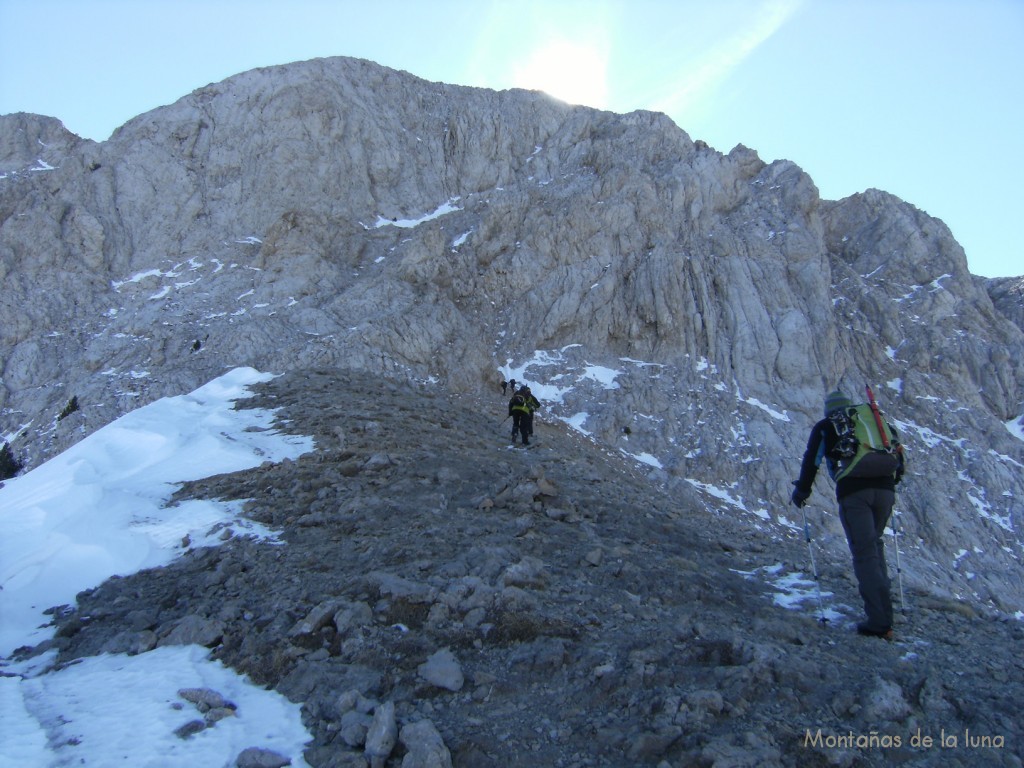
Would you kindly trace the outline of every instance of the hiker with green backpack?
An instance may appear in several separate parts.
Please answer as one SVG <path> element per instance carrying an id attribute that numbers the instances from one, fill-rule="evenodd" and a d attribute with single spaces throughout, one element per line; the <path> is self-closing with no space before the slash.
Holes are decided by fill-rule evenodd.
<path id="1" fill-rule="evenodd" d="M 892 639 L 893 614 L 889 574 L 884 551 L 883 532 L 890 518 L 895 501 L 895 489 L 905 470 L 904 454 L 895 429 L 884 418 L 875 402 L 871 388 L 867 387 L 868 403 L 856 405 L 841 391 L 833 391 L 825 398 L 824 417 L 812 428 L 803 458 L 799 477 L 793 484 L 792 503 L 801 509 L 809 497 L 819 467 L 823 459 L 835 483 L 840 516 L 852 556 L 854 570 L 867 619 L 857 625 L 858 634 Z"/>
<path id="2" fill-rule="evenodd" d="M 529 418 L 531 413 L 529 404 L 527 400 L 527 388 L 524 384 L 519 390 L 515 391 L 508 405 L 508 414 L 513 418 L 511 438 L 511 442 L 515 445 L 517 434 L 521 435 L 523 446 L 529 446 L 530 426 Z"/>

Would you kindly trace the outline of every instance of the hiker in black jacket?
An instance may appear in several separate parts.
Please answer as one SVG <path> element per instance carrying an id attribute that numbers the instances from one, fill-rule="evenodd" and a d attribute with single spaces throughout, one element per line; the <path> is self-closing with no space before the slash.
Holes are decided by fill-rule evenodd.
<path id="1" fill-rule="evenodd" d="M 893 622 L 890 580 L 884 550 L 883 533 L 891 515 L 895 500 L 895 488 L 903 473 L 902 453 L 897 452 L 893 461 L 898 463 L 895 469 L 879 474 L 854 472 L 836 481 L 836 492 L 841 520 L 852 556 L 854 570 L 867 619 L 856 626 L 859 634 L 891 639 Z M 824 457 L 832 474 L 837 469 L 836 448 L 840 438 L 829 416 L 838 410 L 853 407 L 851 400 L 842 391 L 833 391 L 825 398 L 825 417 L 812 428 L 803 458 L 799 477 L 793 484 L 792 503 L 799 508 L 805 504 L 810 495 L 819 465 Z M 888 425 L 894 437 L 895 429 Z"/>
<path id="2" fill-rule="evenodd" d="M 513 420 L 512 427 L 511 442 L 515 444 L 517 434 L 521 435 L 523 445 L 529 445 L 530 425 L 530 410 L 527 401 L 527 394 L 522 391 L 528 389 L 526 386 L 515 392 L 509 402 L 508 411 Z"/>

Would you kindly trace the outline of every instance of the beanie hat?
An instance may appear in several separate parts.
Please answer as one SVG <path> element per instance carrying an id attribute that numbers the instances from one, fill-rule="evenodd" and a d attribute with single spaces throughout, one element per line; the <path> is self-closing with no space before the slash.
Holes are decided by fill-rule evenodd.
<path id="1" fill-rule="evenodd" d="M 852 402 L 846 394 L 839 390 L 831 391 L 826 397 L 824 404 L 824 415 L 828 415 L 835 410 L 846 407 L 852 406 Z"/>

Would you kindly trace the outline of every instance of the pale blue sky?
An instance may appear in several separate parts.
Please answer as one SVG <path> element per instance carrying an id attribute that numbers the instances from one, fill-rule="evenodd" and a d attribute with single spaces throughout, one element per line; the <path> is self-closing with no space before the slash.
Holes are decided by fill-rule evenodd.
<path id="1" fill-rule="evenodd" d="M 786 157 L 810 173 L 825 199 L 838 199 L 870 187 L 887 190 L 946 222 L 965 249 L 972 272 L 987 276 L 1024 275 L 1024 261 L 1015 226 L 1022 214 L 1024 169 L 1024 0 L 431 0 L 209 0 L 0 0 L 0 113 L 26 111 L 55 116 L 77 134 L 101 141 L 127 119 L 178 99 L 192 90 L 252 68 L 333 55 L 361 57 L 435 81 L 500 89 L 517 86 L 539 88 L 576 103 L 622 112 L 643 108 L 665 112 L 690 135 L 724 152 L 743 142 L 767 161 Z"/>

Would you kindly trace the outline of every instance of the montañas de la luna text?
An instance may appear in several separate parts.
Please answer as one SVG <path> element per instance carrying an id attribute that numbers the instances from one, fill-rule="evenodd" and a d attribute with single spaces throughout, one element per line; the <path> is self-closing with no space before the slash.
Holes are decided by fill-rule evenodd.
<path id="1" fill-rule="evenodd" d="M 927 749 L 935 748 L 952 749 L 980 749 L 985 748 L 1002 749 L 1005 744 L 1005 737 L 1001 735 L 984 735 L 972 734 L 968 728 L 961 733 L 947 733 L 943 728 L 937 737 L 923 732 L 920 728 L 915 733 L 908 736 L 871 731 L 866 734 L 851 731 L 846 733 L 825 733 L 820 728 L 814 731 L 806 729 L 803 746 L 831 749 L 896 749 L 904 747 Z"/>

